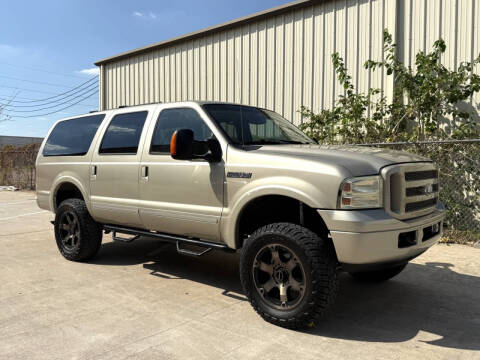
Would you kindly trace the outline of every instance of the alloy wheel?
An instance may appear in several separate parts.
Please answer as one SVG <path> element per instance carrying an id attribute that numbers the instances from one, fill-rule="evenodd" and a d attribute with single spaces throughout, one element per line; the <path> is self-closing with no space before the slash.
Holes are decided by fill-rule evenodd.
<path id="1" fill-rule="evenodd" d="M 73 212 L 67 211 L 62 214 L 60 219 L 59 230 L 61 240 L 62 244 L 66 250 L 71 251 L 77 246 L 80 240 L 80 225 L 77 216 Z"/>
<path id="2" fill-rule="evenodd" d="M 304 297 L 306 285 L 305 282 L 305 272 L 303 266 L 294 251 L 284 245 L 278 244 L 269 244 L 258 251 L 255 257 L 253 265 L 253 271 L 254 283 L 257 291 L 265 302 L 270 306 L 276 309 L 283 310 L 290 310 L 296 307 Z"/>

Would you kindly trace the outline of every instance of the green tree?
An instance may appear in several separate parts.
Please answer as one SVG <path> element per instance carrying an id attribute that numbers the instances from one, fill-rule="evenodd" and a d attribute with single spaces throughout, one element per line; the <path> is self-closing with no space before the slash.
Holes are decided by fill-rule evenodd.
<path id="1" fill-rule="evenodd" d="M 473 62 L 461 62 L 456 70 L 451 70 L 444 66 L 440 60 L 446 49 L 445 41 L 436 40 L 430 53 L 419 52 L 415 59 L 415 70 L 404 65 L 396 55 L 396 47 L 388 30 L 384 30 L 384 61 L 368 60 L 363 67 L 368 70 L 386 70 L 386 75 L 394 77 L 394 93 L 390 102 L 378 88 L 370 88 L 367 93 L 357 93 L 353 85 L 342 58 L 336 53 L 332 54 L 332 61 L 338 80 L 345 90 L 344 95 L 339 97 L 333 109 L 326 109 L 317 114 L 304 107 L 300 111 L 307 120 L 302 126 L 304 131 L 321 142 L 332 143 L 360 143 L 435 139 L 479 137 L 480 133 L 480 125 L 473 120 L 474 112 L 464 110 L 463 103 L 480 90 L 480 76 L 474 72 L 475 66 L 480 63 L 480 55 Z M 440 127 L 441 122 L 445 117 L 458 124 L 453 130 Z"/>

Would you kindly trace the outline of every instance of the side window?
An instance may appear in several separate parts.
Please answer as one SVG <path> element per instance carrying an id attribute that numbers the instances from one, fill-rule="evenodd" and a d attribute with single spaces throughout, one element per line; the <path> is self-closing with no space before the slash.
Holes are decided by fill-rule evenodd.
<path id="1" fill-rule="evenodd" d="M 98 114 L 59 122 L 52 131 L 49 136 L 43 150 L 43 156 L 82 156 L 86 154 L 99 127 L 105 116 L 104 114 Z"/>
<path id="2" fill-rule="evenodd" d="M 152 153 L 169 153 L 170 140 L 174 132 L 179 129 L 191 129 L 194 133 L 194 140 L 199 141 L 205 141 L 213 137 L 213 133 L 200 116 L 195 109 L 187 108 L 174 108 L 162 110 L 159 116 L 152 139 L 150 151 Z"/>
<path id="3" fill-rule="evenodd" d="M 136 154 L 138 149 L 139 142 L 147 115 L 148 111 L 144 111 L 140 112 L 128 113 L 115 115 L 107 128 L 100 147 L 99 153 L 104 154 Z"/>

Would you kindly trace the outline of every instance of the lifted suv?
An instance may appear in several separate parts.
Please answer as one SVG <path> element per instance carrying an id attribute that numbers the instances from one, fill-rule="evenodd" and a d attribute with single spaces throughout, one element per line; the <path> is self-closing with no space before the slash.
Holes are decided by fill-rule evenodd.
<path id="1" fill-rule="evenodd" d="M 50 131 L 40 150 L 37 162 L 37 193 L 38 205 L 55 213 L 55 238 L 61 254 L 69 260 L 84 261 L 94 256 L 100 248 L 103 232 L 112 232 L 114 241 L 131 241 L 142 235 L 176 243 L 178 251 L 187 255 L 200 256 L 212 249 L 241 252 L 240 270 L 242 286 L 253 307 L 266 320 L 283 327 L 298 328 L 310 324 L 322 316 L 336 298 L 338 270 L 346 271 L 359 280 L 376 281 L 386 280 L 400 273 L 410 260 L 434 245 L 441 236 L 444 209 L 438 198 L 438 172 L 430 160 L 408 153 L 363 147 L 318 145 L 280 115 L 265 109 L 226 103 L 198 102 L 184 102 L 140 106 L 99 112 L 57 122 Z"/>

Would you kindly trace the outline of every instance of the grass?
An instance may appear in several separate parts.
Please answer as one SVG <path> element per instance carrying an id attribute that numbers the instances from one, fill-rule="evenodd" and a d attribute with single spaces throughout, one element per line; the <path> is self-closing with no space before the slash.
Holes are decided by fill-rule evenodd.
<path id="1" fill-rule="evenodd" d="M 480 242 L 480 232 L 467 231 L 455 230 L 445 230 L 442 238 L 439 243 L 451 244 L 473 245 Z"/>

